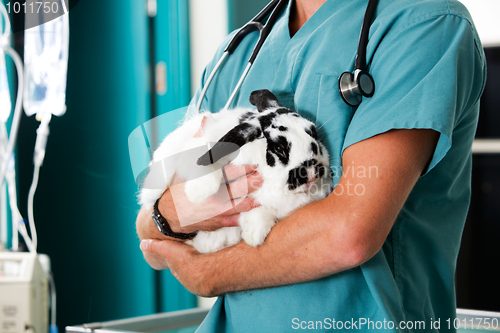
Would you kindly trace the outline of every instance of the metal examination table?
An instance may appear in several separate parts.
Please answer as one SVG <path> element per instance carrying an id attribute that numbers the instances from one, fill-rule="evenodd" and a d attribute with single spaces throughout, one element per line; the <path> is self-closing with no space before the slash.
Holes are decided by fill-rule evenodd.
<path id="1" fill-rule="evenodd" d="M 144 316 L 127 319 L 85 324 L 78 326 L 70 326 L 66 327 L 66 333 L 144 333 L 148 332 L 157 333 L 193 333 L 205 317 L 209 310 L 205 308 L 196 308 L 194 309 Z M 459 328 L 457 333 L 477 332 L 475 333 L 496 332 L 500 332 L 500 313 L 470 310 L 457 309 L 457 320 L 454 324 Z M 447 323 L 442 321 L 441 328 L 444 328 Z M 489 325 L 489 329 L 485 328 Z"/>
<path id="2" fill-rule="evenodd" d="M 138 332 L 171 333 L 193 333 L 208 313 L 209 309 L 203 308 L 196 308 L 194 309 L 184 310 L 151 315 L 119 320 L 110 321 L 85 324 L 78 326 L 70 326 L 66 327 L 66 333 L 134 333 Z"/>

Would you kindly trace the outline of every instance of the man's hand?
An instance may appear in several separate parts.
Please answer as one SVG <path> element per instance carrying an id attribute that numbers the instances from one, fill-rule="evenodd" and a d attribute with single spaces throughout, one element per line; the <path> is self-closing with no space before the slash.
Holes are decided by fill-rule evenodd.
<path id="1" fill-rule="evenodd" d="M 159 203 L 159 208 L 160 212 L 167 220 L 173 232 L 190 233 L 198 230 L 207 231 L 213 231 L 223 227 L 238 226 L 239 213 L 251 210 L 256 207 L 255 201 L 247 195 L 259 188 L 262 184 L 262 180 L 261 175 L 255 172 L 257 167 L 252 165 L 244 166 L 235 166 L 230 164 L 224 167 L 225 180 L 227 183 L 221 184 L 218 192 L 199 204 L 194 204 L 187 199 L 184 189 L 184 182 L 174 177 L 173 184 L 179 184 L 172 187 L 164 193 Z"/>
<path id="2" fill-rule="evenodd" d="M 172 231 L 179 233 L 190 233 L 197 230 L 212 231 L 224 227 L 238 226 L 239 213 L 248 211 L 256 207 L 255 201 L 246 195 L 258 189 L 262 184 L 262 177 L 255 171 L 257 166 L 249 166 L 239 167 L 229 164 L 223 169 L 228 183 L 222 184 L 219 192 L 195 207 L 187 198 L 183 190 L 183 186 L 176 186 L 171 190 L 167 190 L 162 196 L 159 203 L 160 213 L 166 218 Z M 151 218 L 152 210 L 147 211 L 142 208 L 138 215 L 136 223 L 137 232 L 140 239 L 154 239 L 163 240 L 170 238 L 158 232 Z M 163 257 L 145 252 L 145 259 L 154 269 L 165 269 L 170 267 Z M 189 218 L 195 221 L 202 221 L 181 227 L 178 216 L 181 211 L 185 214 L 190 213 Z M 226 196 L 220 195 L 223 190 L 231 194 L 229 201 Z M 175 196 L 175 205 L 172 197 Z M 178 239 L 169 239 L 180 242 Z M 220 208 L 225 206 L 227 210 Z"/>
<path id="3" fill-rule="evenodd" d="M 141 249 L 145 255 L 147 254 L 161 259 L 160 267 L 165 267 L 170 268 L 172 275 L 180 281 L 187 283 L 184 286 L 192 293 L 200 296 L 207 297 L 211 296 L 208 282 L 210 270 L 205 267 L 207 261 L 203 260 L 206 255 L 202 255 L 191 246 L 183 243 L 170 240 L 143 240 L 140 245 Z"/>

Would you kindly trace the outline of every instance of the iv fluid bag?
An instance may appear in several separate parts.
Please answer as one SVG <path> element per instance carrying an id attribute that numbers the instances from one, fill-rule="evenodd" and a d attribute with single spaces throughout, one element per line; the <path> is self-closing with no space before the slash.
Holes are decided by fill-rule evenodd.
<path id="1" fill-rule="evenodd" d="M 37 114 L 42 115 L 48 113 L 59 116 L 63 115 L 66 110 L 65 100 L 69 41 L 69 18 L 62 1 L 53 3 L 58 5 L 51 8 L 47 14 L 44 10 L 26 13 L 26 26 L 35 26 L 25 31 L 24 61 L 25 65 L 24 108 L 27 115 Z M 35 0 L 29 0 L 25 2 L 28 6 Z"/>
<path id="2" fill-rule="evenodd" d="M 10 115 L 11 109 L 11 102 L 8 82 L 6 69 L 5 56 L 4 52 L 0 48 L 0 122 L 5 123 L 8 119 Z"/>

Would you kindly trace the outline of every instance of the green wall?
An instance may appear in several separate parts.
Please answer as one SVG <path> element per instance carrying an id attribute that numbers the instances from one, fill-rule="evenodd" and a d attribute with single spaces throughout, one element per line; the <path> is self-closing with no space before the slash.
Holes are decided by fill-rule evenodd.
<path id="1" fill-rule="evenodd" d="M 229 31 L 232 31 L 242 26 L 250 20 L 268 4 L 271 0 L 255 0 L 251 1 L 245 0 L 228 0 L 228 7 L 229 15 L 228 17 Z"/>
<path id="2" fill-rule="evenodd" d="M 191 97 L 190 84 L 189 40 L 188 1 L 184 0 L 158 0 L 158 12 L 154 19 L 155 39 L 155 63 L 162 62 L 166 63 L 166 91 L 156 93 L 156 114 L 161 115 L 169 112 L 169 116 L 158 119 L 159 128 L 157 129 L 158 137 L 156 142 L 161 142 L 164 136 L 175 129 L 184 114 L 176 110 L 188 105 Z M 160 272 L 157 283 L 158 287 L 159 298 L 157 304 L 158 311 L 172 311 L 196 306 L 196 297 L 188 292 L 172 275 L 169 270 Z M 163 121 L 168 118 L 168 122 Z"/>

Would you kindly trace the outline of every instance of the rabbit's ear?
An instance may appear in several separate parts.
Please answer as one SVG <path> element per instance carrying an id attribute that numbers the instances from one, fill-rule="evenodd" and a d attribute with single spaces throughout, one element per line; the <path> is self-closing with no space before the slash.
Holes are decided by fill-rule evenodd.
<path id="1" fill-rule="evenodd" d="M 193 137 L 196 138 L 202 137 L 204 134 L 205 129 L 207 121 L 207 117 L 208 116 L 204 115 L 201 122 L 200 127 Z"/>
<path id="2" fill-rule="evenodd" d="M 197 164 L 203 166 L 207 166 L 216 162 L 220 159 L 236 151 L 245 144 L 253 141 L 262 136 L 262 131 L 260 128 L 247 123 L 243 123 L 236 126 L 227 133 L 206 153 L 197 160 Z"/>
<path id="3" fill-rule="evenodd" d="M 273 94 L 268 90 L 264 89 L 265 90 L 261 90 L 253 91 L 250 96 L 250 103 L 255 106 L 256 106 L 259 112 L 262 112 L 267 109 L 273 107 L 280 107 L 282 106 L 279 102 L 275 95 Z"/>

